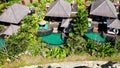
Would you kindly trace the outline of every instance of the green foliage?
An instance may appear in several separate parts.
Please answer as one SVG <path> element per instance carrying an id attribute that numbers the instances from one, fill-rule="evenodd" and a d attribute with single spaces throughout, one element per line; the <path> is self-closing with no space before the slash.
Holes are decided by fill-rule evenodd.
<path id="1" fill-rule="evenodd" d="M 55 0 L 47 0 L 48 3 L 51 3 Z"/>
<path id="2" fill-rule="evenodd" d="M 7 3 L 4 3 L 0 4 L 0 14 L 2 14 L 4 9 L 6 9 L 8 5 Z"/>
<path id="3" fill-rule="evenodd" d="M 17 35 L 17 38 L 18 36 L 19 40 L 21 40 L 20 43 L 21 41 L 20 45 L 28 46 L 29 45 L 39 45 L 37 43 L 37 39 L 36 34 L 38 27 L 37 16 L 35 15 L 31 15 L 33 16 L 26 16 L 24 20 L 23 19 L 23 24 L 21 26 Z"/>
<path id="4" fill-rule="evenodd" d="M 85 39 L 79 36 L 80 35 L 75 35 L 72 33 L 70 33 L 69 37 L 66 42 L 66 43 L 65 47 L 66 45 L 68 49 L 69 49 L 70 53 L 74 53 L 77 54 L 83 52 L 84 52 L 83 47 L 85 45 L 84 42 L 85 44 Z"/>
<path id="5" fill-rule="evenodd" d="M 71 0 L 66 0 L 71 3 L 73 1 Z"/>
<path id="6" fill-rule="evenodd" d="M 63 58 L 68 56 L 72 54 L 76 54 L 78 55 L 83 52 L 89 53 L 89 54 L 93 56 L 94 55 L 98 57 L 102 57 L 111 56 L 117 52 L 120 52 L 120 39 L 115 45 L 115 47 L 114 47 L 108 43 L 96 43 L 92 40 L 88 40 L 86 41 L 83 37 L 84 33 L 87 31 L 88 25 L 88 21 L 87 17 L 88 15 L 84 5 L 84 0 L 76 0 L 79 5 L 79 9 L 78 12 L 72 22 L 73 27 L 73 31 L 71 28 L 71 32 L 70 32 L 67 40 L 66 41 L 65 45 L 63 46 L 55 47 L 57 46 L 51 46 L 51 47 L 45 43 L 44 44 L 41 40 L 41 38 L 37 37 L 37 34 L 36 34 L 39 27 L 39 26 L 38 22 L 44 19 L 46 11 L 45 4 L 46 4 L 46 0 L 41 0 L 41 2 L 39 3 L 35 3 L 37 2 L 28 5 L 34 7 L 37 7 L 34 14 L 30 16 L 29 15 L 24 18 L 22 22 L 22 24 L 19 29 L 17 34 L 15 36 L 14 34 L 8 38 L 6 40 L 6 46 L 0 49 L 0 64 L 3 64 L 6 60 L 7 59 L 12 59 L 14 60 L 16 55 L 21 54 L 19 53 L 27 51 L 30 52 L 33 56 L 41 54 L 42 56 L 50 58 Z M 53 0 L 48 0 L 49 3 L 53 2 Z M 66 0 L 70 2 L 73 0 Z M 0 28 L 3 28 L 3 26 L 0 26 Z M 1 10 L 1 6 L 0 8 Z"/>
<path id="7" fill-rule="evenodd" d="M 31 45 L 27 47 L 27 50 L 34 56 L 40 54 L 40 50 L 39 45 Z"/>
<path id="8" fill-rule="evenodd" d="M 0 66 L 4 64 L 7 58 L 6 48 L 5 50 L 5 48 L 1 48 L 0 51 Z"/>
<path id="9" fill-rule="evenodd" d="M 68 50 L 66 48 L 62 47 L 58 47 L 52 46 L 54 47 L 50 47 L 48 51 L 46 51 L 46 57 L 51 58 L 63 58 L 67 56 L 68 52 Z"/>
<path id="10" fill-rule="evenodd" d="M 115 54 L 116 54 L 116 50 L 108 43 L 94 43 L 94 41 L 90 40 L 89 39 L 86 43 L 85 50 L 86 52 L 93 56 L 94 55 L 98 57 L 102 57 L 111 56 Z"/>
<path id="11" fill-rule="evenodd" d="M 115 44 L 115 49 L 118 51 L 116 52 L 120 52 L 120 38 L 118 38 L 117 42 Z"/>
<path id="12" fill-rule="evenodd" d="M 39 2 L 41 3 L 35 2 L 31 4 L 32 3 L 28 4 L 28 6 L 33 7 L 35 7 L 36 8 L 35 13 L 38 15 L 39 19 L 38 20 L 40 21 L 44 19 L 46 11 L 47 10 L 45 6 L 46 2 L 46 0 L 42 0 L 44 1 Z"/>
<path id="13" fill-rule="evenodd" d="M 16 34 L 15 36 L 13 33 L 13 35 L 9 37 L 6 41 L 7 43 L 5 44 L 7 44 L 6 48 L 8 52 L 9 57 L 10 56 L 14 56 L 17 55 L 25 49 L 22 49 L 23 45 L 22 47 L 20 44 L 21 39 L 20 41 L 19 39 Z"/>
<path id="14" fill-rule="evenodd" d="M 84 32 L 86 32 L 88 27 L 88 16 L 87 18 L 88 15 L 86 10 L 84 9 L 79 9 L 77 15 L 73 20 L 73 24 L 72 24 L 74 28 L 73 27 L 74 33 L 74 34 L 78 35 L 82 35 L 80 36 L 84 35 Z"/>
<path id="15" fill-rule="evenodd" d="M 1 31 L 6 27 L 4 25 L 0 25 L 0 31 Z"/>
<path id="16" fill-rule="evenodd" d="M 18 0 L 0 0 L 0 14 L 1 14 L 5 11 L 3 10 L 8 8 L 7 7 L 15 3 L 18 3 L 20 1 Z"/>
<path id="17" fill-rule="evenodd" d="M 78 8 L 80 9 L 84 9 L 85 7 L 85 0 L 76 0 L 77 5 L 78 3 Z"/>
<path id="18" fill-rule="evenodd" d="M 94 56 L 97 49 L 97 45 L 95 45 L 93 40 L 88 40 L 87 42 L 86 40 L 86 44 L 85 51 L 87 52 L 92 56 L 93 54 Z"/>
<path id="19" fill-rule="evenodd" d="M 0 25 L 0 29 L 3 29 L 5 26 L 4 25 Z"/>
<path id="20" fill-rule="evenodd" d="M 21 45 L 28 46 L 27 49 L 29 51 L 33 54 L 31 55 L 37 55 L 35 54 L 40 53 L 39 48 L 39 40 L 41 40 L 37 38 L 36 33 L 38 29 L 39 26 L 38 21 L 38 16 L 35 14 L 31 15 L 33 16 L 26 16 L 24 20 L 23 19 L 23 24 L 22 24 L 18 33 L 18 35 L 19 39 L 23 39 L 21 41 Z"/>
<path id="21" fill-rule="evenodd" d="M 78 11 L 78 13 L 77 13 L 75 18 L 72 20 L 72 24 L 73 28 L 71 31 L 71 33 L 69 33 L 69 36 L 66 42 L 66 45 L 71 52 L 70 53 L 78 54 L 82 52 L 84 52 L 85 39 L 82 37 L 84 34 L 85 31 L 86 33 L 88 26 L 88 21 L 87 16 L 88 16 L 87 12 L 84 8 L 80 8 Z"/>
<path id="22" fill-rule="evenodd" d="M 6 40 L 6 46 L 7 44 L 6 48 L 8 56 L 8 58 L 13 59 L 15 58 L 12 58 L 16 56 L 14 55 L 17 55 L 21 53 L 22 52 L 26 51 L 27 50 L 33 54 L 31 55 L 36 55 L 36 53 L 39 53 L 39 40 L 41 40 L 37 38 L 36 34 L 38 27 L 39 26 L 37 20 L 38 22 L 37 18 L 39 18 L 35 15 L 31 15 L 33 16 L 27 16 L 25 17 L 19 30 L 18 31 L 18 32 L 15 36 L 14 34 L 8 38 Z"/>
<path id="23" fill-rule="evenodd" d="M 97 45 L 97 49 L 96 53 L 97 51 L 96 56 L 101 57 L 111 56 L 117 53 L 115 49 L 108 43 L 104 44 L 105 43 L 100 43 Z"/>

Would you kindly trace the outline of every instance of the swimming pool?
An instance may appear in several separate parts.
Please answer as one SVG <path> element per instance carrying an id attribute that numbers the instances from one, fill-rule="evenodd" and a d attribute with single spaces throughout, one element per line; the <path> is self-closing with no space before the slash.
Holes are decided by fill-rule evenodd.
<path id="1" fill-rule="evenodd" d="M 85 33 L 86 38 L 87 37 L 98 42 L 106 42 L 106 38 L 104 37 L 102 37 L 101 33 L 97 32 L 93 32 L 92 30 Z"/>
<path id="2" fill-rule="evenodd" d="M 49 25 L 47 24 L 43 25 L 41 25 L 39 26 L 39 30 L 46 29 L 48 29 Z"/>
<path id="3" fill-rule="evenodd" d="M 1 38 L 0 39 L 0 48 L 4 46 L 5 46 L 5 39 Z"/>
<path id="4" fill-rule="evenodd" d="M 51 33 L 51 34 L 46 36 L 42 36 L 42 41 L 43 41 L 51 45 L 60 45 L 64 43 L 64 41 L 61 36 L 61 33 Z"/>

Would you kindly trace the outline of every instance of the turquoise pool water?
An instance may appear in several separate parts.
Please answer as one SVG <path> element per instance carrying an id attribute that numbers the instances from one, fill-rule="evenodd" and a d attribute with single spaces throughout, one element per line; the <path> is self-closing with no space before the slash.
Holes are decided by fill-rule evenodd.
<path id="1" fill-rule="evenodd" d="M 0 48 L 4 46 L 5 46 L 5 39 L 1 38 L 0 39 Z"/>
<path id="2" fill-rule="evenodd" d="M 49 44 L 54 45 L 60 45 L 64 43 L 64 41 L 61 37 L 61 33 L 51 33 L 51 34 L 46 36 L 42 36 L 42 41 L 43 41 Z"/>
<path id="3" fill-rule="evenodd" d="M 46 29 L 48 29 L 48 26 L 50 25 L 46 24 L 44 26 L 42 25 L 39 26 L 39 30 Z"/>
<path id="4" fill-rule="evenodd" d="M 101 34 L 101 33 L 90 31 L 89 31 L 85 33 L 85 36 L 89 38 L 98 42 L 106 42 L 106 38 L 102 37 Z"/>

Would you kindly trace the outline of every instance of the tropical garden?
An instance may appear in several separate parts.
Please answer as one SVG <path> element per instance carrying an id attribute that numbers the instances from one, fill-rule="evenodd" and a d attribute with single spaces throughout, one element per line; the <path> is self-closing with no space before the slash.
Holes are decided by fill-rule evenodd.
<path id="1" fill-rule="evenodd" d="M 114 57 L 119 57 L 120 51 L 120 39 L 118 39 L 118 40 L 115 44 L 107 43 L 96 42 L 90 39 L 88 39 L 84 38 L 84 33 L 87 32 L 88 28 L 88 14 L 85 8 L 84 4 L 84 0 L 76 0 L 79 6 L 78 9 L 78 13 L 77 13 L 75 18 L 72 20 L 73 24 L 72 22 L 73 29 L 72 27 L 68 37 L 67 38 L 66 42 L 60 46 L 53 46 L 43 42 L 40 37 L 37 36 L 37 31 L 39 27 L 39 23 L 38 22 L 44 19 L 46 11 L 45 4 L 47 3 L 51 3 L 54 1 L 52 0 L 42 0 L 38 3 L 39 2 L 34 2 L 27 5 L 31 7 L 36 7 L 35 14 L 25 16 L 22 22 L 22 24 L 19 29 L 17 34 L 14 34 L 7 38 L 6 39 L 6 44 L 4 47 L 0 48 L 0 66 L 1 66 L 7 63 L 11 63 L 17 60 L 21 61 L 20 60 L 19 58 L 24 55 L 37 56 L 42 56 L 44 60 L 45 59 L 52 59 L 56 58 L 59 59 L 63 59 L 68 57 L 72 55 L 75 55 L 80 56 L 84 54 L 86 54 L 90 56 L 91 57 L 102 58 L 116 56 Z M 2 10 L 6 8 L 8 6 L 15 3 L 16 2 L 20 2 L 17 0 L 8 0 L 7 2 L 3 0 L 1 1 L 0 2 L 0 15 L 3 11 Z M 68 0 L 66 1 L 70 2 L 73 0 Z M 118 61 L 120 61 L 119 59 Z"/>

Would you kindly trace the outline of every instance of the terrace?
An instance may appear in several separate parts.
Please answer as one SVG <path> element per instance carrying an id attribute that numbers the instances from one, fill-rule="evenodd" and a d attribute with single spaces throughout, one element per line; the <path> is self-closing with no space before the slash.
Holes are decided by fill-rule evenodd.
<path id="1" fill-rule="evenodd" d="M 98 34 L 99 36 L 99 37 L 96 37 L 100 39 L 100 37 L 101 35 L 101 37 L 106 38 L 112 37 L 110 38 L 115 39 L 113 38 L 118 37 L 120 33 L 119 32 L 120 26 L 120 22 L 119 24 L 120 20 L 118 20 L 117 13 L 116 9 L 114 5 L 111 1 L 107 0 L 96 0 L 98 1 L 94 1 L 91 6 L 90 12 L 89 19 L 88 19 L 90 23 L 88 23 L 92 25 L 91 26 L 90 28 L 92 29 L 92 33 L 88 31 L 86 35 L 85 33 L 86 36 L 94 40 L 97 40 L 93 37 L 96 36 L 97 33 L 102 33 L 103 34 Z M 89 36 L 92 35 L 93 34 L 93 36 Z"/>
<path id="2" fill-rule="evenodd" d="M 65 39 L 67 33 L 68 34 L 69 32 L 70 22 L 72 19 L 71 17 L 70 19 L 72 10 L 71 8 L 71 4 L 66 1 L 62 0 L 57 0 L 51 4 L 49 8 L 48 6 L 48 10 L 45 16 L 45 20 L 47 21 L 47 24 L 43 22 L 46 22 L 44 21 L 43 20 L 40 24 L 40 26 L 38 32 L 38 36 L 41 36 L 43 41 L 49 44 L 60 45 L 58 44 L 63 44 Z M 77 6 L 76 4 L 74 7 L 73 5 L 73 8 Z M 74 16 L 74 15 L 72 16 L 73 18 Z M 67 7 L 62 7 L 65 6 Z M 47 25 L 47 29 L 46 27 Z"/>

